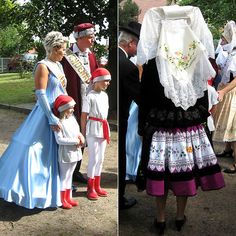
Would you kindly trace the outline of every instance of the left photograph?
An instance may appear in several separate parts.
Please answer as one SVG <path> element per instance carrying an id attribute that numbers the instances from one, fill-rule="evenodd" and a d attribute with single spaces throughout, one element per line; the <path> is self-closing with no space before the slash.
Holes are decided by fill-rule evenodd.
<path id="1" fill-rule="evenodd" d="M 117 7 L 117 1 L 108 0 L 88 1 L 69 1 L 8 0 L 1 3 L 3 7 L 0 10 L 1 25 L 0 36 L 0 190 L 0 230 L 5 235 L 117 235 L 118 231 L 118 199 L 117 182 L 118 174 L 117 151 Z"/>

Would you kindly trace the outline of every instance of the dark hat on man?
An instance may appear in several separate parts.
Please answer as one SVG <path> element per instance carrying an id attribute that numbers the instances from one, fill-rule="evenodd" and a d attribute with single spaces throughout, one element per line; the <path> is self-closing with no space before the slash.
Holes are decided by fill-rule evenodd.
<path id="1" fill-rule="evenodd" d="M 133 35 L 137 37 L 138 39 L 140 35 L 141 25 L 140 23 L 133 21 L 132 21 L 131 22 L 130 21 L 127 25 L 123 26 L 118 27 L 120 28 L 120 31 L 124 31 Z"/>
<path id="2" fill-rule="evenodd" d="M 74 37 L 76 38 L 80 38 L 85 36 L 94 35 L 94 28 L 95 26 L 93 24 L 89 23 L 84 23 L 80 24 L 74 27 Z"/>

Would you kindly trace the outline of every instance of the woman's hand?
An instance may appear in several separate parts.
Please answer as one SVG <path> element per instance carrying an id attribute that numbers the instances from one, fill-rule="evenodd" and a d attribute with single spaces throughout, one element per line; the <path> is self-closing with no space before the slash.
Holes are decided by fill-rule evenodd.
<path id="1" fill-rule="evenodd" d="M 220 90 L 216 92 L 218 92 L 218 100 L 220 103 L 223 99 L 225 94 L 224 90 Z"/>
<path id="2" fill-rule="evenodd" d="M 50 125 L 51 129 L 54 131 L 59 132 L 61 130 L 61 126 L 59 125 Z"/>

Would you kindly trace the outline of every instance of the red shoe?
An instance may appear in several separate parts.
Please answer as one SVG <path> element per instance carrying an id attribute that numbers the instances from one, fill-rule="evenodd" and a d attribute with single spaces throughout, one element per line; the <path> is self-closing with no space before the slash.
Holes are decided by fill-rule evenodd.
<path id="1" fill-rule="evenodd" d="M 62 208 L 65 209 L 71 209 L 72 207 L 72 205 L 66 201 L 66 191 L 61 191 L 61 196 Z"/>
<path id="2" fill-rule="evenodd" d="M 95 179 L 91 178 L 88 178 L 87 191 L 87 196 L 89 200 L 97 200 L 98 198 L 97 192 L 95 190 L 94 185 Z"/>
<path id="3" fill-rule="evenodd" d="M 65 197 L 67 202 L 72 206 L 78 206 L 78 202 L 74 201 L 71 197 L 71 193 L 72 195 L 71 191 L 72 193 L 71 189 L 67 189 L 66 192 Z"/>
<path id="4" fill-rule="evenodd" d="M 95 191 L 97 192 L 98 196 L 103 197 L 107 197 L 108 193 L 103 189 L 102 189 L 100 185 L 101 177 L 99 176 L 95 176 Z"/>

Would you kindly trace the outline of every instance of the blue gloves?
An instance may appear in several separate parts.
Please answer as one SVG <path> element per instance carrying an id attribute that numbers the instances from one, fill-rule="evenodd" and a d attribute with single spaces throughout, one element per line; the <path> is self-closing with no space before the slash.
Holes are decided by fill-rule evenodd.
<path id="1" fill-rule="evenodd" d="M 44 112 L 47 117 L 49 121 L 49 124 L 52 125 L 58 125 L 59 121 L 59 119 L 54 115 L 52 111 L 46 95 L 46 90 L 44 89 L 39 89 L 35 91 L 35 93 L 38 99 L 38 102 L 40 106 Z"/>

